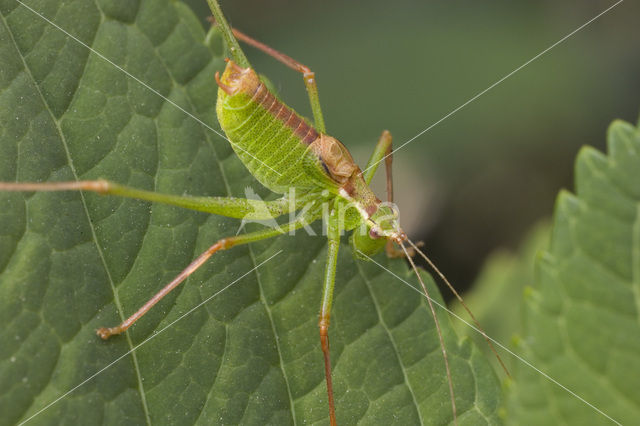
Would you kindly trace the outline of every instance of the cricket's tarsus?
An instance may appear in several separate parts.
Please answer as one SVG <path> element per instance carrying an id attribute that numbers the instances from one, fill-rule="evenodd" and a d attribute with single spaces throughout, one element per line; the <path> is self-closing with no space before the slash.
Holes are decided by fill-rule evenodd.
<path id="1" fill-rule="evenodd" d="M 116 327 L 98 329 L 97 334 L 103 339 L 124 332 L 165 296 L 181 283 L 218 251 L 288 233 L 320 219 L 324 212 L 323 203 L 330 205 L 327 226 L 328 244 L 319 321 L 320 343 L 324 359 L 330 424 L 337 425 L 331 370 L 329 328 L 341 231 L 353 230 L 350 241 L 355 255 L 362 253 L 367 257 L 384 249 L 390 257 L 406 256 L 423 289 L 435 324 L 445 365 L 451 402 L 453 421 L 457 423 L 455 396 L 448 357 L 439 323 L 426 287 L 412 258 L 416 252 L 423 257 L 463 304 L 479 328 L 479 325 L 451 284 L 420 249 L 409 239 L 398 223 L 398 212 L 375 196 L 369 186 L 379 162 L 384 158 L 387 178 L 387 202 L 393 202 L 392 164 L 392 136 L 387 130 L 383 131 L 364 172 L 355 163 L 346 147 L 336 139 L 326 134 L 314 73 L 308 67 L 228 26 L 216 0 L 207 0 L 235 59 L 228 60 L 223 74 L 215 73 L 215 80 L 219 87 L 216 110 L 219 122 L 237 155 L 256 179 L 276 193 L 285 194 L 292 188 L 296 190 L 297 201 L 293 204 L 285 198 L 265 202 L 262 211 L 256 211 L 251 200 L 229 197 L 196 197 L 169 195 L 129 187 L 105 180 L 39 183 L 18 183 L 0 182 L 0 191 L 55 191 L 80 190 L 168 204 L 235 218 L 272 219 L 295 210 L 303 209 L 296 219 L 281 226 L 220 239 L 194 260 L 176 277 L 127 319 Z M 302 74 L 314 115 L 314 125 L 310 124 L 273 95 L 250 66 L 235 38 L 254 46 Z M 341 215 L 337 212 L 353 206 L 358 214 Z M 485 333 L 481 331 L 504 367 Z"/>

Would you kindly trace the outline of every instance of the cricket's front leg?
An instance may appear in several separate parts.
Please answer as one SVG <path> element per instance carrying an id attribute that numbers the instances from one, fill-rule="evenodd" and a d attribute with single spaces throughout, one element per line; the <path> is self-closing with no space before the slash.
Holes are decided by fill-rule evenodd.
<path id="1" fill-rule="evenodd" d="M 332 426 L 337 425 L 335 411 L 331 373 L 329 338 L 328 331 L 330 323 L 330 317 L 335 279 L 338 251 L 340 243 L 340 231 L 337 210 L 334 210 L 329 218 L 328 225 L 328 240 L 327 259 L 324 277 L 322 301 L 319 320 L 319 326 L 321 345 L 324 357 L 325 372 L 327 387 L 329 410 L 330 422 Z"/>
<path id="2" fill-rule="evenodd" d="M 381 135 L 363 173 L 366 183 L 370 184 L 377 169 L 379 164 L 384 160 L 385 164 L 386 178 L 387 201 L 393 204 L 393 183 L 392 166 L 393 156 L 392 137 L 390 131 L 384 130 Z M 388 257 L 393 258 L 397 258 L 404 257 L 404 252 L 396 247 L 390 239 L 386 245 L 385 249 Z M 410 248 L 409 254 L 412 256 L 414 255 Z"/>
<path id="3" fill-rule="evenodd" d="M 381 135 L 363 173 L 366 183 L 370 184 L 377 169 L 379 164 L 384 160 L 385 164 L 386 178 L 387 201 L 393 204 L 393 175 L 392 171 L 393 153 L 392 137 L 390 131 L 384 130 Z M 385 249 L 386 253 L 389 258 L 401 258 L 405 256 L 403 250 L 397 248 L 390 239 L 386 245 Z M 408 253 L 411 257 L 415 256 L 415 252 L 413 248 L 409 248 Z M 416 245 L 421 246 L 423 242 L 420 242 Z"/>

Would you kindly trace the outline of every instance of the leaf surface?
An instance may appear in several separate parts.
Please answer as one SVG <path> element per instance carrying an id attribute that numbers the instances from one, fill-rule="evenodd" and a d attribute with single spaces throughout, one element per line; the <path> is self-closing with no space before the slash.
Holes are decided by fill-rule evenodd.
<path id="1" fill-rule="evenodd" d="M 608 155 L 589 147 L 582 148 L 576 162 L 576 195 L 561 191 L 557 200 L 549 249 L 538 256 L 536 263 L 536 285 L 526 293 L 523 314 L 524 321 L 521 347 L 516 350 L 535 366 L 585 400 L 581 401 L 522 364 L 517 364 L 514 383 L 508 397 L 509 419 L 514 424 L 613 424 L 612 419 L 622 424 L 634 424 L 640 416 L 640 395 L 637 390 L 640 377 L 640 212 L 640 130 L 627 123 L 616 121 L 609 128 L 607 140 Z"/>
<path id="2" fill-rule="evenodd" d="M 0 424 L 12 424 L 28 420 L 30 424 L 261 424 L 328 423 L 325 383 L 317 326 L 325 252 L 325 238 L 298 233 L 217 254 L 122 336 L 103 342 L 95 335 L 95 328 L 118 324 L 216 240 L 235 233 L 240 221 L 143 202 L 88 193 L 0 193 L 0 368 Z M 105 178 L 130 186 L 175 194 L 243 196 L 247 185 L 267 195 L 234 155 L 228 143 L 216 133 L 214 72 L 223 66 L 221 38 L 213 32 L 205 43 L 205 33 L 189 9 L 177 2 L 48 1 L 27 3 L 43 18 L 14 0 L 1 0 L 0 15 L 0 181 L 56 181 Z M 377 265 L 353 261 L 346 243 L 341 250 L 330 333 L 337 412 L 340 423 L 445 424 L 451 420 L 448 389 L 440 348 L 424 298 Z M 499 397 L 497 381 L 486 360 L 468 341 L 459 343 L 445 314 L 439 312 L 451 360 L 460 424 L 495 423 Z M 404 263 L 379 256 L 376 260 L 416 287 Z M 432 281 L 425 275 L 433 295 L 438 294 Z M 213 296 L 209 302 L 189 313 L 195 306 Z"/>

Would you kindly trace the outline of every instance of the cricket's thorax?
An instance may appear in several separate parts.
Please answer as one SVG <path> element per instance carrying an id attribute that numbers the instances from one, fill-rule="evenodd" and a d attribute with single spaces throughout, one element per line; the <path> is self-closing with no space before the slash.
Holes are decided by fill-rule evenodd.
<path id="1" fill-rule="evenodd" d="M 365 218 L 373 214 L 380 202 L 365 183 L 360 169 L 355 163 L 346 147 L 335 138 L 321 133 L 269 91 L 253 69 L 240 67 L 230 60 L 223 74 L 215 77 L 219 86 L 217 108 L 218 119 L 238 156 L 255 177 L 265 186 L 277 193 L 287 193 L 290 186 L 309 191 L 326 189 L 352 203 Z"/>

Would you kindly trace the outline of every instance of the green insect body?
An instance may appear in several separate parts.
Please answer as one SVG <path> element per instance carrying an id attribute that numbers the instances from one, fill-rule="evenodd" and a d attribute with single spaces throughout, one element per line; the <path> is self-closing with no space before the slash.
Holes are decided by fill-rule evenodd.
<path id="1" fill-rule="evenodd" d="M 240 68 L 234 61 L 229 61 L 222 76 L 216 75 L 219 88 L 216 108 L 219 122 L 229 139 L 237 155 L 258 181 L 274 192 L 284 194 L 293 187 L 303 194 L 310 193 L 319 194 L 325 191 L 335 196 L 334 207 L 344 211 L 344 230 L 350 230 L 365 223 L 375 227 L 371 238 L 367 229 L 363 228 L 360 236 L 352 241 L 356 256 L 359 250 L 369 255 L 378 251 L 384 246 L 384 240 L 376 238 L 390 232 L 400 235 L 395 212 L 382 204 L 368 186 L 359 167 L 355 163 L 346 147 L 336 139 L 319 132 L 303 118 L 273 95 L 252 68 Z"/>
<path id="2" fill-rule="evenodd" d="M 315 140 L 319 136 L 313 127 L 275 97 L 258 78 L 255 72 L 249 68 L 244 73 L 236 72 L 231 61 L 220 81 L 222 85 L 219 90 L 216 110 L 221 127 L 225 132 L 238 156 L 255 177 L 265 186 L 276 193 L 286 194 L 291 186 L 307 191 L 319 188 L 318 179 L 302 170 L 305 166 L 317 175 L 324 173 L 321 166 L 314 164 L 313 154 L 309 152 L 307 142 Z M 223 87 L 229 87 L 230 95 Z"/>

